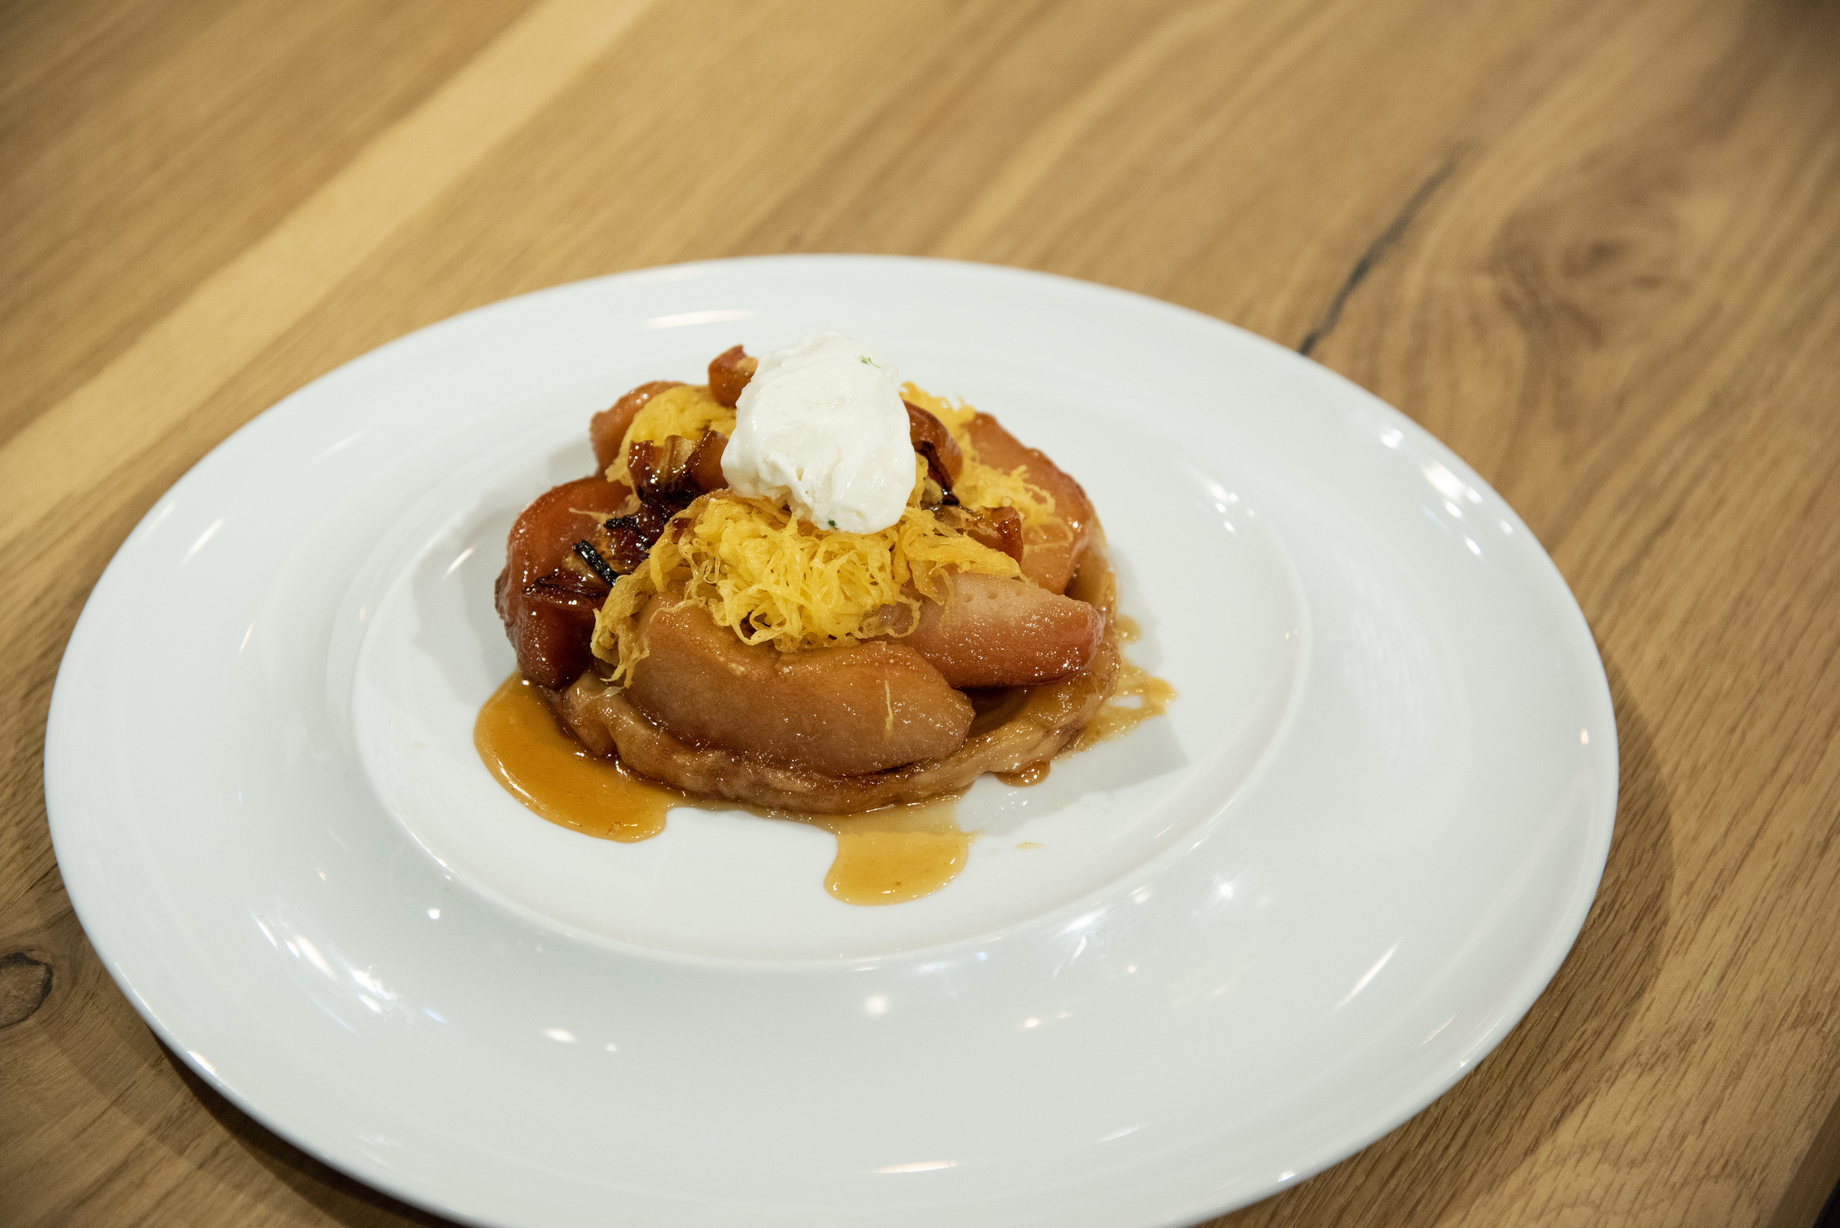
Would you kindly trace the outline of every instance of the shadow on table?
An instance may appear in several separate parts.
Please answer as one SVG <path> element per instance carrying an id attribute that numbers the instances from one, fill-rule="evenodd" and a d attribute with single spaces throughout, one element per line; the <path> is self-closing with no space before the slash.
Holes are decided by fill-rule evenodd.
<path id="1" fill-rule="evenodd" d="M 1836 1100 L 1797 1167 L 1785 1193 L 1767 1223 L 1767 1228 L 1840 1228 L 1840 1100 Z"/>
<path id="2" fill-rule="evenodd" d="M 302 1199 L 345 1228 L 393 1228 L 398 1225 L 414 1225 L 418 1228 L 463 1228 L 455 1222 L 393 1198 L 324 1163 L 287 1142 L 242 1112 L 162 1044 L 166 1059 L 198 1101 L 255 1161 Z"/>
<path id="3" fill-rule="evenodd" d="M 1278 1196 L 1209 1222 L 1206 1228 L 1277 1228 L 1281 1225 L 1412 1226 L 1461 1219 L 1463 1210 L 1495 1189 L 1553 1134 L 1596 1088 L 1604 1062 L 1657 976 L 1674 869 L 1670 793 L 1661 773 L 1646 720 L 1615 663 L 1604 658 L 1617 720 L 1620 768 L 1615 832 L 1596 900 L 1575 944 L 1549 986 L 1509 1036 L 1478 1068 L 1420 1114 L 1360 1153 Z"/>

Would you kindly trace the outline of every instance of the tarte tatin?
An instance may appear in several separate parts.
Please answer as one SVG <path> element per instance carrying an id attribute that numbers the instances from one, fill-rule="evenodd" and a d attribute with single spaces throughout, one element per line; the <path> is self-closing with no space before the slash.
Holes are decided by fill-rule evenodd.
<path id="1" fill-rule="evenodd" d="M 901 384 L 913 478 L 892 524 L 869 532 L 846 532 L 803 491 L 804 464 L 789 465 L 779 497 L 736 489 L 737 407 L 760 365 L 736 345 L 711 361 L 705 386 L 662 381 L 635 387 L 588 424 L 597 472 L 542 493 L 515 521 L 495 597 L 523 677 L 587 750 L 690 794 L 818 815 L 858 812 L 960 792 L 985 772 L 1026 783 L 1083 732 L 1117 689 L 1122 664 L 1115 581 L 1096 514 L 1081 484 L 985 414 Z M 855 345 L 833 334 L 801 344 Z"/>

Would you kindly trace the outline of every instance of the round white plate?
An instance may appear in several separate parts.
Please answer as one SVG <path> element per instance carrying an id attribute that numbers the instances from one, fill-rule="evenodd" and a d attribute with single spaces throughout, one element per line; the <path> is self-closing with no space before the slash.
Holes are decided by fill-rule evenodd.
<path id="1" fill-rule="evenodd" d="M 1288 351 L 1201 315 L 1113 290 L 1010 269 L 886 257 L 780 257 L 681 266 L 569 285 L 472 312 L 386 346 L 300 390 L 215 449 L 152 510 L 105 572 L 72 635 L 51 708 L 45 780 L 58 861 L 85 929 L 119 984 L 158 1033 L 228 1096 L 299 1145 L 390 1192 L 464 1220 L 507 1225 L 1179 1225 L 1250 1202 L 1349 1155 L 1425 1106 L 1494 1046 L 1545 987 L 1583 923 L 1609 847 L 1618 775 L 1612 705 L 1589 631 L 1557 571 L 1512 511 L 1447 449 L 1372 396 Z M 960 804 L 961 825 L 982 831 L 959 880 L 909 905 L 856 909 L 822 890 L 834 842 L 821 830 L 734 813 L 673 810 L 665 834 L 639 845 L 595 841 L 536 819 L 490 780 L 470 744 L 473 715 L 513 663 L 490 601 L 508 524 L 535 493 L 588 471 L 587 417 L 647 378 L 696 379 L 710 356 L 739 340 L 756 353 L 832 327 L 877 342 L 924 388 L 975 402 L 1081 478 L 1105 519 L 1128 612 L 1146 629 L 1131 654 L 1180 692 L 1167 716 L 1057 766 L 1031 790 L 982 781 Z"/>

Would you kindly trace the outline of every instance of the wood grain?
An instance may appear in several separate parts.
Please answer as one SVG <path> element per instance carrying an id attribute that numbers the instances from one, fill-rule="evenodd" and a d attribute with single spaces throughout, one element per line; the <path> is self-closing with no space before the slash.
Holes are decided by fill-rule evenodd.
<path id="1" fill-rule="evenodd" d="M 71 913 L 49 845 L 42 788 L 43 726 L 60 652 L 91 585 L 137 519 L 209 447 L 295 387 L 376 345 L 459 310 L 570 279 L 681 260 L 782 251 L 903 252 L 1027 265 L 1157 295 L 1297 346 L 1402 408 L 1455 448 L 1512 502 L 1553 555 L 1597 635 L 1616 698 L 1623 773 L 1616 839 L 1591 919 L 1551 987 L 1498 1050 L 1433 1106 L 1367 1150 L 1219 1225 L 1807 1225 L 1840 1174 L 1840 415 L 1840 5 L 1813 0 L 1469 6 L 1425 0 L 842 4 L 198 0 L 176 7 L 69 0 L 0 6 L 0 605 L 9 634 L 0 689 L 0 1223 L 422 1225 L 440 1222 L 318 1164 L 236 1111 L 163 1050 L 112 984 Z"/>

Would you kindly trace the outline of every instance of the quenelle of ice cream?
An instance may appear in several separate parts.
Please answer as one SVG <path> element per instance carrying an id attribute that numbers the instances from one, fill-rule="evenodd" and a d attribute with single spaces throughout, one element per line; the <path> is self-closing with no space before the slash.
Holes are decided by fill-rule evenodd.
<path id="1" fill-rule="evenodd" d="M 898 373 L 880 350 L 832 331 L 761 356 L 758 368 L 736 402 L 736 427 L 722 455 L 722 472 L 732 490 L 741 495 L 775 501 L 819 527 L 854 533 L 874 533 L 898 522 L 915 482 L 915 455 Z"/>

